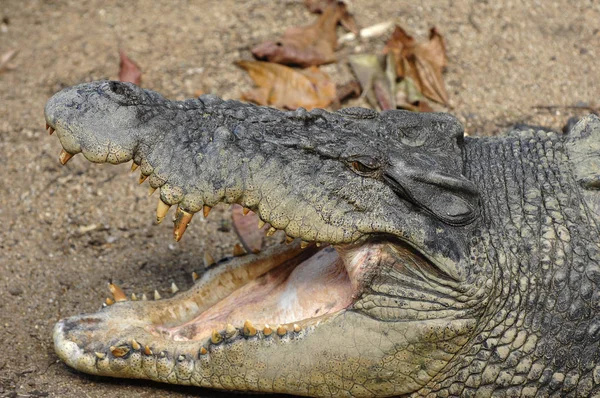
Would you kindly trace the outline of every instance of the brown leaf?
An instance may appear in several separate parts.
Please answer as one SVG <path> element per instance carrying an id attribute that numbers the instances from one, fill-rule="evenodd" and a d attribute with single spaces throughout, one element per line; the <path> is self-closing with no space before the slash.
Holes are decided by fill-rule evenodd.
<path id="1" fill-rule="evenodd" d="M 329 76 L 314 66 L 303 70 L 298 70 L 274 63 L 255 61 L 238 61 L 238 65 L 247 71 L 258 87 L 248 92 L 242 94 L 242 99 L 262 105 L 271 105 L 282 108 L 294 109 L 301 107 L 308 109 L 327 107 L 336 97 L 335 84 L 329 80 Z"/>
<path id="2" fill-rule="evenodd" d="M 234 204 L 232 208 L 232 222 L 234 229 L 246 251 L 250 253 L 255 253 L 262 250 L 264 237 L 267 230 L 270 226 L 269 224 L 265 224 L 262 229 L 258 229 L 257 226 L 259 219 L 255 213 L 251 212 L 244 216 L 242 206 Z"/>
<path id="3" fill-rule="evenodd" d="M 448 95 L 444 85 L 442 73 L 447 64 L 446 50 L 444 40 L 441 34 L 435 28 L 431 28 L 429 41 L 424 43 L 418 43 L 400 27 L 398 25 L 386 45 L 383 53 L 391 53 L 395 56 L 396 74 L 401 78 L 408 77 L 412 79 L 421 93 L 432 100 L 448 106 Z"/>
<path id="4" fill-rule="evenodd" d="M 373 108 L 378 108 L 382 110 L 391 109 L 395 109 L 395 75 L 393 71 L 390 75 L 388 67 L 390 64 L 391 55 L 385 56 L 380 56 L 373 54 L 357 54 L 349 57 L 349 63 L 354 73 L 361 85 L 364 95 Z"/>
<path id="5" fill-rule="evenodd" d="M 122 49 L 119 49 L 120 65 L 119 76 L 119 80 L 123 82 L 130 82 L 135 84 L 139 86 L 141 83 L 141 77 L 142 73 L 140 68 L 135 62 L 130 59 Z"/>
<path id="6" fill-rule="evenodd" d="M 358 36 L 360 30 L 353 15 L 348 11 L 346 3 L 344 1 L 334 0 L 305 0 L 304 2 L 309 11 L 313 13 L 321 13 L 330 5 L 334 4 L 338 7 L 343 8 L 343 12 L 340 19 L 340 24 L 346 29 Z"/>
<path id="7" fill-rule="evenodd" d="M 296 65 L 304 67 L 329 63 L 336 61 L 335 50 L 337 42 L 336 26 L 346 9 L 335 4 L 326 7 L 323 13 L 314 24 L 304 27 L 294 27 L 287 30 L 279 41 L 266 41 L 251 50 L 256 59 L 288 65 Z"/>

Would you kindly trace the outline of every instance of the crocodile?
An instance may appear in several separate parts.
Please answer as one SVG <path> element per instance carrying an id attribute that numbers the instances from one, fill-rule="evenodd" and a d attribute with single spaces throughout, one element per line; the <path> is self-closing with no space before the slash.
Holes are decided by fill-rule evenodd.
<path id="1" fill-rule="evenodd" d="M 282 393 L 309 396 L 390 396 L 522 396 L 600 396 L 600 118 L 592 115 L 583 118 L 567 135 L 540 130 L 514 131 L 498 137 L 468 137 L 457 119 L 449 114 L 345 108 L 332 113 L 321 109 L 282 111 L 207 95 L 177 102 L 129 83 L 97 81 L 66 88 L 50 98 L 44 110 L 48 130 L 57 134 L 63 149 L 59 157 L 62 165 L 79 152 L 91 162 L 117 164 L 130 161 L 141 170 L 140 180 L 159 190 L 157 222 L 164 220 L 170 207 L 175 205 L 174 236 L 179 241 L 196 212 L 206 216 L 218 204 L 236 204 L 259 217 L 259 227 L 269 223 L 268 234 L 284 230 L 287 244 L 273 245 L 260 252 L 226 258 L 207 268 L 190 290 L 162 300 L 129 300 L 120 288 L 111 284 L 115 300 L 97 312 L 60 319 L 53 331 L 55 352 L 67 365 L 85 373 L 244 392 Z"/>

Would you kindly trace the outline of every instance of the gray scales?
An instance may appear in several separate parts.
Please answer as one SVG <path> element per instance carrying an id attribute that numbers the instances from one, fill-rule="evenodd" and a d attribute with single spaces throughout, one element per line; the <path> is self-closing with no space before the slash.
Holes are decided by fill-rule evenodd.
<path id="1" fill-rule="evenodd" d="M 270 232 L 284 230 L 289 244 L 226 259 L 208 268 L 189 291 L 156 301 L 130 301 L 119 291 L 117 302 L 95 313 L 60 320 L 54 331 L 55 351 L 66 364 L 87 373 L 117 377 L 138 378 L 227 390 L 274 392 L 314 396 L 578 396 L 600 396 L 600 119 L 594 115 L 583 118 L 566 136 L 544 131 L 516 131 L 502 137 L 464 138 L 461 124 L 451 115 L 350 108 L 331 113 L 320 109 L 285 112 L 210 96 L 178 102 L 127 83 L 99 81 L 64 89 L 47 101 L 45 119 L 62 144 L 61 163 L 80 153 L 92 162 L 117 164 L 133 160 L 153 190 L 161 188 L 156 220 L 161 222 L 170 206 L 175 205 L 174 236 L 179 240 L 196 212 L 207 214 L 217 203 L 239 204 L 272 226 Z"/>

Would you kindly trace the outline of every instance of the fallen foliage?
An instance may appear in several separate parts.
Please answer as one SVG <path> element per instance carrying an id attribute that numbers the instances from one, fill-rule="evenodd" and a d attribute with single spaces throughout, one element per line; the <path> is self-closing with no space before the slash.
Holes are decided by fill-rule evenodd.
<path id="1" fill-rule="evenodd" d="M 245 69 L 258 87 L 242 94 L 242 99 L 262 105 L 271 105 L 276 107 L 292 109 L 303 107 L 309 110 L 315 108 L 325 108 L 336 99 L 336 87 L 327 74 L 314 67 L 298 70 L 280 64 L 258 61 L 240 61 L 236 64 Z"/>
<path id="2" fill-rule="evenodd" d="M 133 61 L 127 56 L 124 50 L 120 49 L 119 52 L 120 62 L 120 66 L 118 79 L 123 82 L 130 82 L 135 84 L 139 86 L 141 83 L 141 77 L 142 73 L 140 67 Z"/>
<path id="3" fill-rule="evenodd" d="M 350 13 L 346 4 L 344 1 L 336 0 L 305 0 L 304 2 L 309 11 L 313 13 L 323 13 L 326 8 L 332 5 L 334 5 L 341 9 L 342 13 L 339 22 L 344 28 L 358 36 L 359 34 L 359 28 L 353 15 Z"/>

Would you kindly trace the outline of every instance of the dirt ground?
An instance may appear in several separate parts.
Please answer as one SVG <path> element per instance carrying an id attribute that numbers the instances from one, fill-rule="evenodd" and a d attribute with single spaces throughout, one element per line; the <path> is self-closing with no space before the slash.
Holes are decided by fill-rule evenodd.
<path id="1" fill-rule="evenodd" d="M 54 354 L 51 337 L 52 326 L 59 318 L 82 312 L 96 311 L 108 293 L 106 283 L 111 277 L 128 292 L 149 293 L 156 288 L 167 297 L 171 281 L 186 289 L 192 284 L 190 273 L 201 268 L 202 252 L 208 248 L 216 258 L 229 254 L 236 239 L 230 228 L 227 208 L 215 209 L 207 221 L 198 216 L 180 243 L 173 242 L 170 223 L 153 225 L 156 197 L 148 198 L 127 164 L 119 167 L 92 165 L 78 155 L 64 168 L 56 160 L 61 148 L 56 137 L 49 137 L 44 130 L 43 108 L 46 100 L 59 89 L 85 81 L 118 77 L 118 47 L 122 46 L 144 71 L 142 85 L 178 100 L 190 97 L 199 90 L 234 99 L 251 86 L 248 76 L 232 62 L 250 58 L 249 48 L 284 31 L 286 27 L 306 24 L 313 19 L 300 1 L 232 0 L 208 1 L 29 1 L 3 0 L 0 4 L 0 55 L 15 47 L 19 49 L 10 69 L 0 74 L 0 397 L 84 397 L 122 396 L 159 397 L 208 396 L 215 393 L 203 390 L 165 386 L 153 383 L 92 377 L 69 370 Z M 429 27 L 436 26 L 448 41 L 449 65 L 445 78 L 455 114 L 471 135 L 499 133 L 518 121 L 561 129 L 569 117 L 587 113 L 569 106 L 600 106 L 600 2 L 591 0 L 510 0 L 506 1 L 428 0 L 353 0 L 350 7 L 362 27 L 393 19 L 417 37 L 426 38 Z M 381 50 L 386 36 L 346 45 L 339 51 L 340 62 L 324 68 L 340 84 L 352 78 L 345 60 L 349 54 Z M 535 109 L 535 105 L 560 107 L 555 109 Z M 364 105 L 361 99 L 345 105 Z"/>

